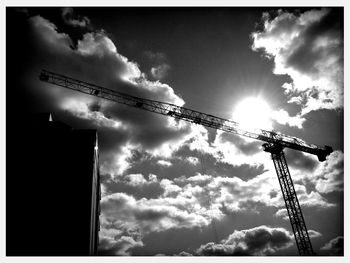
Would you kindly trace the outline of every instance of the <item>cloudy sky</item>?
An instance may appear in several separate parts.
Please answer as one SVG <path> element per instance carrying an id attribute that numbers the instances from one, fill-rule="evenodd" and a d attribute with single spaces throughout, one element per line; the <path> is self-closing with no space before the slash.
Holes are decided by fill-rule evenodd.
<path id="1" fill-rule="evenodd" d="M 75 128 L 95 128 L 99 132 L 101 185 L 102 189 L 100 242 L 99 254 L 107 255 L 298 255 L 297 249 L 272 161 L 268 153 L 262 151 L 260 142 L 132 108 L 60 88 L 37 80 L 42 68 L 137 96 L 176 104 L 217 116 L 241 121 L 248 129 L 252 123 L 259 128 L 273 129 L 321 146 L 330 145 L 335 151 L 321 164 L 315 156 L 285 149 L 286 156 L 314 250 L 319 255 L 343 255 L 343 249 L 343 49 L 343 8 L 337 8 L 123 8 L 33 8 L 6 8 L 7 117 L 25 118 L 26 112 L 51 112 L 54 119 L 65 122 Z"/>

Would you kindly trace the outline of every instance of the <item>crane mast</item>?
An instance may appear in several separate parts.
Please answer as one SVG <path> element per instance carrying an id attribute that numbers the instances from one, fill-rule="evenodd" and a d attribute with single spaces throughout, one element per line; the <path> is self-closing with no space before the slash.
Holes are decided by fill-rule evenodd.
<path id="1" fill-rule="evenodd" d="M 270 153 L 274 164 L 291 224 L 298 250 L 300 255 L 305 256 L 311 256 L 316 254 L 313 251 L 311 243 L 298 199 L 294 187 L 283 151 L 284 147 L 316 155 L 320 161 L 324 161 L 329 154 L 333 151 L 331 146 L 326 146 L 322 147 L 312 144 L 310 144 L 298 138 L 282 134 L 275 131 L 269 131 L 260 129 L 256 129 L 248 131 L 244 129 L 236 122 L 183 107 L 173 104 L 134 96 L 86 82 L 45 70 L 43 70 L 38 78 L 42 81 L 73 90 L 137 108 L 182 120 L 202 125 L 208 127 L 243 136 L 263 141 L 263 150 Z"/>

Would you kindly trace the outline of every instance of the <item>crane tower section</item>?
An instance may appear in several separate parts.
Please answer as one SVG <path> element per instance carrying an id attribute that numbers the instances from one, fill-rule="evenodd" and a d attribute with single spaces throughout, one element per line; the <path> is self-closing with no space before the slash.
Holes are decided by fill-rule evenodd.
<path id="1" fill-rule="evenodd" d="M 295 239 L 300 255 L 305 256 L 311 256 L 316 254 L 313 251 L 312 246 L 305 222 L 302 212 L 290 174 L 283 150 L 283 147 L 277 143 L 274 144 L 270 143 L 263 144 L 264 151 L 270 152 L 275 168 L 283 196 Z"/>

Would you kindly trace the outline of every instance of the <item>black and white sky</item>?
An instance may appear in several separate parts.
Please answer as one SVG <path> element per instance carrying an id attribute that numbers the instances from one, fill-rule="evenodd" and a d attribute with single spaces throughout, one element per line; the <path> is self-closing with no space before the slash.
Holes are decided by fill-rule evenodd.
<path id="1" fill-rule="evenodd" d="M 268 153 L 262 151 L 260 142 L 121 105 L 38 81 L 41 68 L 137 96 L 176 104 L 224 118 L 252 122 L 262 128 L 273 129 L 321 146 L 330 145 L 335 151 L 323 162 L 318 162 L 316 156 L 290 150 L 285 151 L 290 170 L 315 252 L 319 255 L 343 255 L 343 172 L 344 160 L 343 35 L 344 23 L 343 8 L 313 7 L 173 7 L 169 8 L 151 7 L 6 7 L 6 103 L 7 117 L 16 115 L 18 119 L 29 112 L 51 112 L 54 119 L 62 121 L 76 128 L 93 128 L 98 130 L 99 138 L 101 185 L 102 189 L 100 242 L 99 251 L 100 255 L 206 255 L 298 255 L 297 249 L 272 161 Z"/>

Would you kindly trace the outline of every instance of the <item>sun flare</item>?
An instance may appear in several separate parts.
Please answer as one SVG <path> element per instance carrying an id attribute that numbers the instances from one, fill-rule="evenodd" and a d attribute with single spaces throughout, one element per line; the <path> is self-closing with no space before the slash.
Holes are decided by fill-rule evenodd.
<path id="1" fill-rule="evenodd" d="M 249 130 L 251 130 L 255 128 L 266 129 L 270 130 L 272 127 L 271 115 L 272 111 L 270 107 L 266 101 L 261 98 L 257 97 L 248 97 L 238 103 L 234 110 L 233 115 L 233 120 L 239 123 L 242 128 Z"/>

